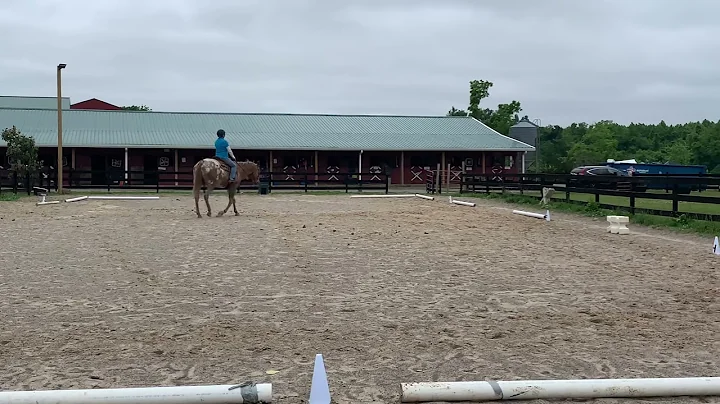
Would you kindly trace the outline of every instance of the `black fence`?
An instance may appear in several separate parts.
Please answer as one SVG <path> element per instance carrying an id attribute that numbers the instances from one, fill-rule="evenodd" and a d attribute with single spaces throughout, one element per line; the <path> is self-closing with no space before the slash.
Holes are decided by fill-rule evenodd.
<path id="1" fill-rule="evenodd" d="M 529 194 L 525 191 L 540 191 L 544 188 L 553 188 L 556 193 L 564 193 L 564 200 L 569 203 L 585 204 L 589 201 L 572 200 L 571 194 L 594 194 L 594 202 L 603 208 L 628 211 L 632 214 L 639 213 L 676 217 L 682 214 L 695 219 L 715 221 L 720 221 L 720 206 L 716 207 L 718 214 L 693 212 L 680 209 L 680 202 L 689 202 L 699 204 L 720 205 L 720 196 L 717 192 L 720 186 L 720 175 L 663 175 L 643 174 L 630 177 L 606 176 L 584 176 L 552 174 L 471 174 L 463 173 L 461 177 L 460 193 L 478 193 L 509 192 L 526 195 L 540 199 L 542 194 L 534 193 Z M 660 200 L 671 201 L 672 206 L 670 210 L 637 207 L 637 199 Z M 601 195 L 628 198 L 628 207 L 623 204 L 600 203 Z M 693 191 L 704 192 L 713 192 L 716 196 L 691 195 Z M 716 210 L 709 206 L 710 210 Z"/>
<path id="2" fill-rule="evenodd" d="M 188 190 L 192 188 L 193 179 L 191 171 L 132 171 L 116 170 L 98 171 L 69 169 L 64 172 L 63 188 L 68 189 L 105 189 L 109 192 L 114 189 L 154 191 L 158 193 L 162 190 Z M 346 192 L 368 190 L 389 192 L 390 176 L 384 173 L 340 173 L 330 174 L 271 172 L 261 172 L 259 184 L 241 183 L 239 190 L 256 190 L 262 193 L 269 193 L 275 190 L 300 190 L 305 192 L 316 191 L 344 190 Z M 0 192 L 26 192 L 31 195 L 33 186 L 57 190 L 57 175 L 55 171 L 23 176 L 11 171 L 0 171 Z"/>

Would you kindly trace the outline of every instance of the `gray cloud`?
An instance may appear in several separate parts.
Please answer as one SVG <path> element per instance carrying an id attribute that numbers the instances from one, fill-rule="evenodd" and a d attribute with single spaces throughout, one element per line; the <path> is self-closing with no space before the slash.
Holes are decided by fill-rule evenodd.
<path id="1" fill-rule="evenodd" d="M 525 113 L 547 125 L 611 119 L 621 122 L 682 122 L 690 120 L 718 119 L 716 106 L 720 100 L 720 77 L 715 70 L 720 58 L 720 26 L 715 24 L 720 2 L 699 0 L 673 1 L 660 0 L 606 1 L 548 0 L 541 1 L 413 0 L 272 0 L 214 1 L 184 0 L 107 0 L 96 2 L 73 0 L 4 0 L 0 5 L 0 91 L 6 95 L 55 95 L 55 64 L 66 63 L 63 92 L 75 102 L 95 97 L 120 105 L 146 104 L 157 110 L 191 111 L 443 114 L 452 106 L 466 108 L 470 79 L 486 79 L 495 83 L 487 107 L 515 99 L 522 103 Z"/>

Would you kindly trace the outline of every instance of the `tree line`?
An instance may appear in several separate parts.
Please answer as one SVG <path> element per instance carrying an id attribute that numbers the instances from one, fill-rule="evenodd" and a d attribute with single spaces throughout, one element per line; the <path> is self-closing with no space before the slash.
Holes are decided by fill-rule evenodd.
<path id="1" fill-rule="evenodd" d="M 701 122 L 691 122 L 683 124 L 669 125 L 662 121 L 657 124 L 630 123 L 628 126 L 605 120 L 590 124 L 584 122 L 572 124 L 566 127 L 551 125 L 539 128 L 537 149 L 539 153 L 539 167 L 541 172 L 564 173 L 579 165 L 601 163 L 609 159 L 635 159 L 639 162 L 652 163 L 697 164 L 706 166 L 711 173 L 720 173 L 720 121 L 714 122 L 706 119 Z M 447 116 L 472 116 L 504 135 L 508 135 L 510 127 L 520 120 L 519 114 L 522 110 L 520 102 L 514 100 L 507 104 L 499 104 L 497 109 L 481 108 L 479 103 L 488 96 L 493 83 L 481 80 L 472 80 L 470 84 L 470 100 L 468 108 L 464 110 L 453 107 L 447 112 Z"/>

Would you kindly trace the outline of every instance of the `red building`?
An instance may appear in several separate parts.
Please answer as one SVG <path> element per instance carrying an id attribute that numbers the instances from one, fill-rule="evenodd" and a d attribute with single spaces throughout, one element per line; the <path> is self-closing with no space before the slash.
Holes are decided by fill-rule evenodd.
<path id="1" fill-rule="evenodd" d="M 70 109 L 95 110 L 122 110 L 123 108 L 106 102 L 95 98 L 90 99 L 73 104 L 70 105 Z"/>
<path id="2" fill-rule="evenodd" d="M 517 140 L 501 135 L 475 119 L 467 117 L 423 116 L 272 114 L 231 114 L 115 111 L 76 109 L 77 103 L 63 113 L 64 176 L 66 185 L 69 171 L 94 170 L 96 174 L 87 173 L 79 174 L 84 184 L 105 185 L 104 170 L 116 170 L 115 179 L 150 184 L 160 181 L 169 184 L 190 176 L 191 169 L 195 162 L 214 153 L 213 146 L 217 129 L 224 129 L 237 158 L 255 160 L 263 170 L 282 173 L 289 179 L 300 179 L 306 174 L 313 178 L 335 180 L 338 173 L 374 173 L 390 170 L 392 184 L 424 184 L 423 168 L 450 167 L 452 179 L 457 182 L 461 171 L 481 173 L 498 172 L 523 173 L 524 154 L 535 149 Z M 57 110 L 6 109 L 0 108 L 0 128 L 15 126 L 23 133 L 34 137 L 40 149 L 40 157 L 46 164 L 55 165 L 57 153 Z M 131 174 L 126 180 L 124 172 L 129 171 L 160 171 L 159 178 L 154 174 Z M 4 155 L 4 144 L 0 143 L 0 155 Z M 102 101 L 96 100 L 95 106 L 105 106 Z M 163 170 L 182 174 L 162 174 Z"/>

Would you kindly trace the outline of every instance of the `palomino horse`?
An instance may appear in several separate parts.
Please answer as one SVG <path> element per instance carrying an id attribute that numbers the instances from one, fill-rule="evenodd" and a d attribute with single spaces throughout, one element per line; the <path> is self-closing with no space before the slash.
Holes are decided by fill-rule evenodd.
<path id="1" fill-rule="evenodd" d="M 237 173 L 235 182 L 229 183 L 230 168 L 223 162 L 215 158 L 205 158 L 194 165 L 193 170 L 193 193 L 195 201 L 195 210 L 198 218 L 202 217 L 199 211 L 199 199 L 201 187 L 205 186 L 204 199 L 207 206 L 207 216 L 211 217 L 211 208 L 209 202 L 210 193 L 216 188 L 227 187 L 229 201 L 225 209 L 217 214 L 218 217 L 223 216 L 232 205 L 235 215 L 239 215 L 235 202 L 235 194 L 242 180 L 248 180 L 254 184 L 259 183 L 259 169 L 256 163 L 250 161 L 236 162 L 237 166 Z"/>

